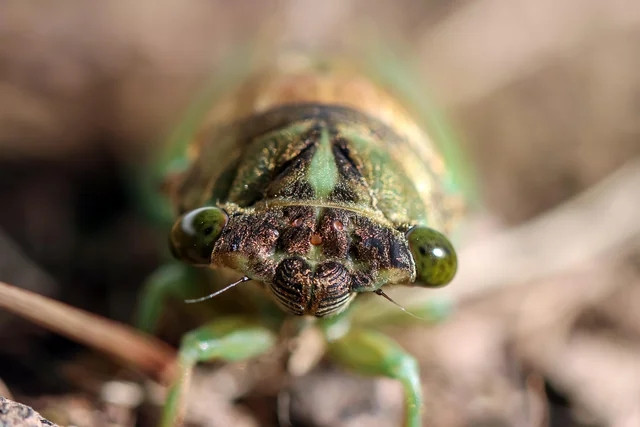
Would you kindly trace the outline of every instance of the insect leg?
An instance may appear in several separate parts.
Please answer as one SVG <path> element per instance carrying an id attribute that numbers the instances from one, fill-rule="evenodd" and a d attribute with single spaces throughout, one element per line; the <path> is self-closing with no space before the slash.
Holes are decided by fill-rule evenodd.
<path id="1" fill-rule="evenodd" d="M 405 393 L 406 416 L 405 427 L 419 427 L 421 423 L 421 410 L 422 406 L 419 370 L 417 361 L 396 343 L 384 334 L 369 330 L 360 329 L 350 331 L 345 335 L 329 343 L 329 355 L 338 362 L 353 370 L 364 374 L 384 376 L 399 380 L 403 385 Z"/>
<path id="2" fill-rule="evenodd" d="M 195 294 L 193 288 L 197 286 L 198 280 L 194 269 L 182 263 L 174 262 L 162 266 L 149 276 L 145 283 L 141 294 L 139 298 L 139 304 L 136 321 L 136 326 L 143 331 L 150 333 L 154 332 L 158 321 L 168 298 L 173 298 L 182 300 L 190 297 Z"/>
<path id="3" fill-rule="evenodd" d="M 190 332 L 183 337 L 180 348 L 177 376 L 168 394 L 163 414 L 162 426 L 173 426 L 181 424 L 184 410 L 184 398 L 188 389 L 193 368 L 197 362 L 218 360 L 225 361 L 237 361 L 253 358 L 269 350 L 275 344 L 276 336 L 272 331 L 261 325 L 239 317 L 226 317 L 218 319 Z"/>
<path id="4" fill-rule="evenodd" d="M 376 305 L 375 310 L 364 310 L 369 307 L 365 304 L 354 308 L 353 312 L 353 324 L 363 327 L 369 327 L 373 328 L 382 325 L 439 324 L 449 317 L 454 309 L 454 305 L 451 300 L 444 298 L 435 298 L 423 301 L 403 303 L 404 310 L 400 309 L 392 304 Z"/>

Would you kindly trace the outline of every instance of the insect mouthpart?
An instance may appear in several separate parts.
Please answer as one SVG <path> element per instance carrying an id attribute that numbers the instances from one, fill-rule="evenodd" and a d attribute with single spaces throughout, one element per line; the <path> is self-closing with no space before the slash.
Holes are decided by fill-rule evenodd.
<path id="1" fill-rule="evenodd" d="M 318 317 L 323 317 L 338 314 L 346 308 L 355 295 L 351 286 L 351 275 L 344 266 L 337 262 L 329 261 L 317 265 L 314 272 L 307 261 L 299 257 L 286 258 L 278 265 L 274 279 L 269 287 L 276 301 L 289 313 L 297 315 L 312 315 Z"/>

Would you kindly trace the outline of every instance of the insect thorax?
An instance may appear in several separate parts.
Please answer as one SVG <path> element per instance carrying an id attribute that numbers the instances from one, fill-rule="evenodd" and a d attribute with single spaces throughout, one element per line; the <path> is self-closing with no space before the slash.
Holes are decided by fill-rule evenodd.
<path id="1" fill-rule="evenodd" d="M 416 273 L 405 234 L 410 227 L 418 224 L 442 226 L 444 217 L 440 204 L 446 199 L 439 174 L 440 157 L 428 147 L 418 148 L 424 142 L 412 140 L 412 132 L 399 132 L 392 125 L 346 103 L 311 102 L 293 97 L 295 102 L 276 103 L 259 113 L 203 133 L 195 145 L 197 154 L 190 168 L 175 188 L 174 196 L 181 212 L 203 205 L 218 206 L 227 212 L 229 219 L 213 249 L 210 262 L 213 267 L 229 267 L 265 284 L 277 302 L 288 312 L 299 315 L 308 314 L 320 317 L 337 313 L 344 309 L 357 292 L 374 291 L 386 284 L 400 284 L 414 281 Z M 322 97 L 311 96 L 309 101 L 323 101 Z"/>

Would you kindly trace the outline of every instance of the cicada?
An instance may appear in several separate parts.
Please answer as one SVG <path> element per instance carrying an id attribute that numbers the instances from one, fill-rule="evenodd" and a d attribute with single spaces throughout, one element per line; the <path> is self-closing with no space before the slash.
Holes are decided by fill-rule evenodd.
<path id="1" fill-rule="evenodd" d="M 418 362 L 388 336 L 355 320 L 353 308 L 362 294 L 383 295 L 390 285 L 440 287 L 452 281 L 458 265 L 455 250 L 447 237 L 460 210 L 460 195 L 453 190 L 450 170 L 435 142 L 396 93 L 395 88 L 353 64 L 290 55 L 230 86 L 228 92 L 200 109 L 197 126 L 182 135 L 180 156 L 175 156 L 164 184 L 175 218 L 169 237 L 171 252 L 182 264 L 163 267 L 149 281 L 142 301 L 141 324 L 148 331 L 155 327 L 167 296 L 188 298 L 194 280 L 217 280 L 213 289 L 226 289 L 225 274 L 194 276 L 192 266 L 219 271 L 232 271 L 240 278 L 232 287 L 250 280 L 260 284 L 250 299 L 235 305 L 217 306 L 208 323 L 183 336 L 179 352 L 179 368 L 164 410 L 164 425 L 179 424 L 192 369 L 197 362 L 246 360 L 266 352 L 274 346 L 284 322 L 300 321 L 300 328 L 316 328 L 323 334 L 330 359 L 357 372 L 396 379 L 404 385 L 406 426 L 420 426 L 422 401 Z M 241 285 L 226 294 L 240 291 Z"/>

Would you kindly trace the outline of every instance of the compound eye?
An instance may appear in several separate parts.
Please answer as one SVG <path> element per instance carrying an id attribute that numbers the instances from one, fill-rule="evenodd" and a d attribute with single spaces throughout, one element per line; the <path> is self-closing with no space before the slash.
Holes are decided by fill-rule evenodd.
<path id="1" fill-rule="evenodd" d="M 439 232 L 430 228 L 421 226 L 417 226 L 408 231 L 407 236 L 411 253 L 413 257 L 416 268 L 417 280 L 428 287 L 438 287 L 446 285 L 454 278 L 457 268 L 457 257 L 454 248 L 447 238 Z"/>
<path id="2" fill-rule="evenodd" d="M 221 233 L 228 220 L 228 215 L 221 209 L 214 207 L 203 207 L 191 211 L 183 215 L 177 220 L 172 228 L 170 235 L 170 244 L 173 255 L 177 258 L 194 265 L 206 265 L 210 264 L 210 260 L 214 245 Z"/>

